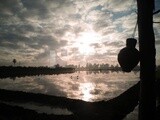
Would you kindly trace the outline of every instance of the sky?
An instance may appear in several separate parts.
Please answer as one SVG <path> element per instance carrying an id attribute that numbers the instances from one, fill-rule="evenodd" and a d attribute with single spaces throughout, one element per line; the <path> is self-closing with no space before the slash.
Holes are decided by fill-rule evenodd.
<path id="1" fill-rule="evenodd" d="M 58 63 L 63 66 L 68 64 L 83 65 L 87 63 L 99 63 L 118 64 L 117 59 L 117 55 L 122 48 L 125 47 L 125 43 L 127 38 L 133 37 L 133 32 L 136 24 L 137 16 L 137 11 L 136 0 L 1 0 L 0 5 L 0 65 L 13 65 L 13 59 L 16 59 L 18 65 L 27 66 L 52 66 Z M 156 61 L 157 65 L 160 65 L 160 23 L 154 23 L 154 28 L 156 43 L 156 54 L 157 52 Z M 155 11 L 160 9 L 160 0 L 155 0 Z M 160 22 L 160 13 L 154 15 L 154 22 Z M 137 30 L 134 37 L 138 40 L 138 35 Z M 138 50 L 138 44 L 137 47 Z"/>

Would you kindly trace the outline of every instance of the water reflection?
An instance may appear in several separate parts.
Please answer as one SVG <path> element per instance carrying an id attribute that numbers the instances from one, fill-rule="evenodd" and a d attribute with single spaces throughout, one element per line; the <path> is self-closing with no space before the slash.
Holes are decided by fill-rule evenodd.
<path id="1" fill-rule="evenodd" d="M 92 90 L 93 92 L 95 88 L 93 84 L 91 83 L 81 83 L 79 88 L 82 93 L 82 100 L 87 101 L 91 101 L 91 98 L 95 97 L 91 94 Z"/>
<path id="2" fill-rule="evenodd" d="M 136 83 L 139 79 L 139 73 L 135 74 L 134 72 L 129 73 L 117 72 L 109 72 L 104 74 L 104 72 L 98 73 L 91 73 L 83 71 L 84 72 L 80 72 L 69 74 L 52 75 L 40 76 L 33 76 L 21 78 L 17 78 L 13 81 L 12 79 L 8 78 L 4 79 L 0 79 L 0 88 L 12 90 L 24 91 L 36 93 L 40 93 L 58 96 L 69 97 L 67 98 L 77 99 L 81 99 L 87 101 L 92 101 L 107 100 L 117 96 Z"/>

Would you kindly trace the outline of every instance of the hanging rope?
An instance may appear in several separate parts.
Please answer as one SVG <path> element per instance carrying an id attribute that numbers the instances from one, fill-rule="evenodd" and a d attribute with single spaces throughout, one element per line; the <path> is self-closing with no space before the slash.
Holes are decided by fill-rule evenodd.
<path id="1" fill-rule="evenodd" d="M 128 12 L 129 10 L 133 11 L 134 7 L 134 2 L 135 4 L 136 0 L 132 0 L 132 1 L 129 8 L 128 7 Z M 137 29 L 138 22 L 137 20 L 133 31 L 132 38 L 135 38 L 136 29 Z"/>
<path id="2" fill-rule="evenodd" d="M 138 21 L 136 21 L 136 23 L 132 36 L 134 39 L 136 31 L 138 23 Z"/>

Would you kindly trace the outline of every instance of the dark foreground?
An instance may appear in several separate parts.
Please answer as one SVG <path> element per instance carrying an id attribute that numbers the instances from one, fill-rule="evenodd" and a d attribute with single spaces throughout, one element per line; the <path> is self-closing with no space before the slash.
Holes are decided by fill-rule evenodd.
<path id="1" fill-rule="evenodd" d="M 40 94 L 29 93 L 17 91 L 13 91 L 0 89 L 0 120 L 121 120 L 128 114 L 134 110 L 134 109 L 138 104 L 139 87 L 139 83 L 137 83 L 137 84 L 130 88 L 126 91 L 117 97 L 107 101 L 91 102 L 87 102 L 80 100 L 75 100 L 67 98 L 61 97 L 52 96 L 48 95 Z M 8 105 L 4 102 L 20 103 L 24 103 L 22 104 L 29 103 L 36 103 L 54 108 L 65 108 L 72 112 L 74 114 L 68 115 L 58 115 L 50 114 L 50 115 L 43 113 L 37 113 L 36 111 L 22 108 L 22 107 Z M 158 106 L 157 109 L 157 120 L 159 120 L 160 116 L 160 106 Z"/>
<path id="2" fill-rule="evenodd" d="M 87 119 L 94 120 L 118 120 L 122 119 L 129 113 L 133 110 L 138 103 L 139 83 L 138 83 L 132 87 L 128 90 L 119 96 L 115 98 L 108 101 L 91 102 L 87 102 L 80 100 L 75 100 L 62 97 L 50 96 L 49 95 L 37 94 L 22 92 L 18 91 L 0 90 L 0 102 L 1 100 L 0 107 L 0 119 L 3 120 L 56 120 L 54 119 L 61 120 L 89 120 Z M 74 114 L 68 115 L 48 115 L 43 113 L 43 114 L 38 113 L 32 110 L 25 109 L 21 107 L 13 106 L 5 104 L 4 102 L 25 103 L 31 102 L 38 103 L 42 105 L 53 107 L 64 108 L 66 108 Z"/>

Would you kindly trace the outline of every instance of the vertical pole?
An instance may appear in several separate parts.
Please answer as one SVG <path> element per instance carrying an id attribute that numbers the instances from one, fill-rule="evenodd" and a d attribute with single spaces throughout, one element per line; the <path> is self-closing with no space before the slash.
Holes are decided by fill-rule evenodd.
<path id="1" fill-rule="evenodd" d="M 140 59 L 140 94 L 139 113 L 139 120 L 155 120 L 156 101 L 155 92 L 155 40 L 153 28 L 153 14 L 154 4 L 154 0 L 137 0 L 138 14 L 138 23 L 139 41 Z"/>

